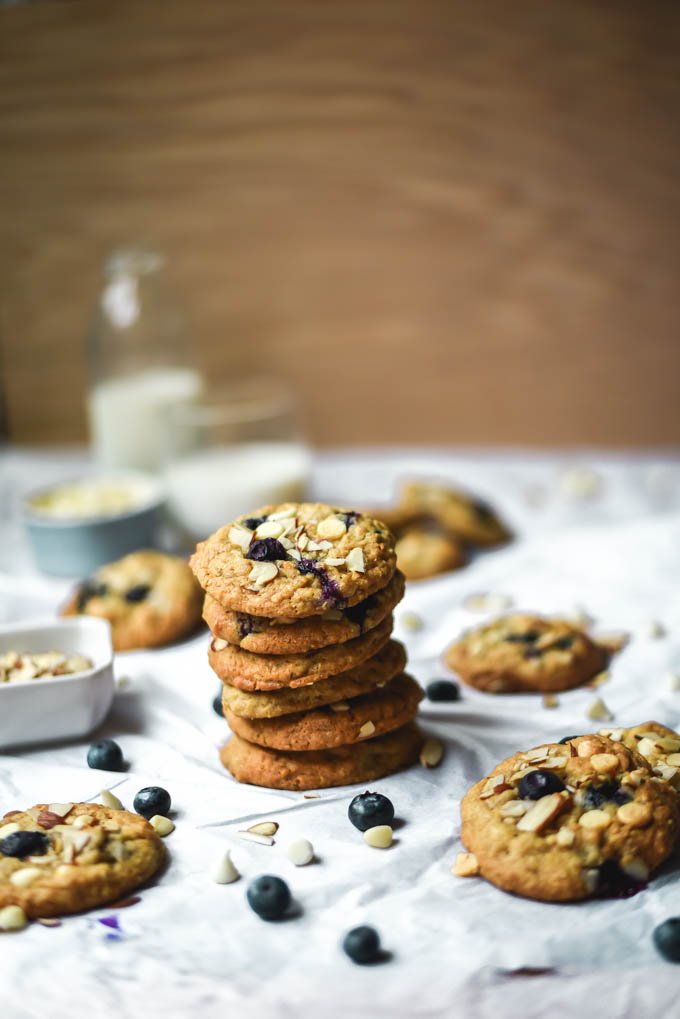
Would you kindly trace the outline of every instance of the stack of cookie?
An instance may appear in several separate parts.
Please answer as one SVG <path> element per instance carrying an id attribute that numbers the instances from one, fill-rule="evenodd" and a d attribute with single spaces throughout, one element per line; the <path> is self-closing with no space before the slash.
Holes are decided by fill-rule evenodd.
<path id="1" fill-rule="evenodd" d="M 233 734 L 221 751 L 221 761 L 239 781 L 271 787 L 297 790 L 366 782 L 398 770 L 416 761 L 423 741 L 413 721 L 422 693 L 416 681 L 403 672 L 407 657 L 402 645 L 391 639 L 393 609 L 403 596 L 404 578 L 397 570 L 393 538 L 385 524 L 364 515 L 318 503 L 285 504 L 257 510 L 222 528 L 198 546 L 190 565 L 206 593 L 203 614 L 213 634 L 209 654 L 210 664 L 223 683 L 223 709 Z"/>

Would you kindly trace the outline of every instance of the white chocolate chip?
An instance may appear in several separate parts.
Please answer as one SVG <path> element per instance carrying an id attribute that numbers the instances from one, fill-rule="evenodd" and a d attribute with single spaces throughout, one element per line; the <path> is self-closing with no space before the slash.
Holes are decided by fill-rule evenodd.
<path id="1" fill-rule="evenodd" d="M 11 884 L 19 888 L 27 887 L 35 881 L 43 876 L 43 872 L 37 867 L 25 867 L 16 871 L 11 874 L 9 879 Z"/>
<path id="2" fill-rule="evenodd" d="M 595 809 L 584 812 L 578 820 L 580 826 L 590 830 L 607 828 L 611 822 L 611 817 L 606 811 L 598 809 Z"/>
<path id="3" fill-rule="evenodd" d="M 365 563 L 362 548 L 354 547 L 346 557 L 346 564 L 348 568 L 353 571 L 362 573 L 365 572 Z"/>
<path id="4" fill-rule="evenodd" d="M 639 803 L 635 801 L 630 801 L 620 806 L 617 811 L 617 819 L 623 823 L 631 827 L 642 827 L 648 824 L 652 819 L 652 811 L 650 805 Z"/>
<path id="5" fill-rule="evenodd" d="M 27 926 L 28 921 L 25 912 L 18 905 L 10 905 L 0 909 L 0 930 L 9 931 L 22 929 Z"/>
<path id="6" fill-rule="evenodd" d="M 613 718 L 611 713 L 602 699 L 598 697 L 593 700 L 586 711 L 586 717 L 594 721 L 607 720 Z"/>
<path id="7" fill-rule="evenodd" d="M 590 763 L 597 773 L 609 773 L 618 770 L 619 764 L 618 758 L 614 754 L 606 753 L 598 753 L 590 756 Z"/>
<path id="8" fill-rule="evenodd" d="M 652 738 L 647 737 L 643 737 L 639 742 L 637 749 L 640 754 L 646 758 L 653 756 L 658 752 L 656 744 Z"/>
<path id="9" fill-rule="evenodd" d="M 296 866 L 304 866 L 309 864 L 314 858 L 314 849 L 311 843 L 307 839 L 301 838 L 289 844 L 286 851 L 287 858 Z"/>
<path id="10" fill-rule="evenodd" d="M 244 554 L 248 552 L 253 535 L 252 531 L 239 525 L 235 525 L 230 528 L 228 536 L 230 544 L 240 547 Z"/>
<path id="11" fill-rule="evenodd" d="M 456 858 L 455 864 L 451 869 L 451 873 L 460 877 L 470 877 L 479 875 L 479 866 L 477 858 L 474 853 L 459 853 Z"/>
<path id="12" fill-rule="evenodd" d="M 171 819 L 162 815 L 153 815 L 149 822 L 159 836 L 164 837 L 175 831 L 175 825 Z"/>
<path id="13" fill-rule="evenodd" d="M 631 878 L 638 881 L 646 881 L 649 876 L 649 868 L 642 859 L 633 858 L 625 863 L 621 862 L 621 869 Z"/>
<path id="14" fill-rule="evenodd" d="M 444 749 L 443 744 L 437 739 L 431 738 L 426 741 L 421 750 L 420 755 L 420 762 L 424 767 L 431 768 L 436 767 L 442 760 Z"/>
<path id="15" fill-rule="evenodd" d="M 349 703 L 345 701 L 340 701 L 330 705 L 331 710 L 335 712 L 343 712 L 351 710 L 351 707 Z"/>
<path id="16" fill-rule="evenodd" d="M 111 792 L 105 789 L 101 792 L 100 797 L 102 805 L 103 805 L 110 809 L 120 810 L 124 809 L 121 801 Z"/>
<path id="17" fill-rule="evenodd" d="M 337 540 L 345 534 L 347 529 L 344 521 L 337 517 L 333 516 L 329 516 L 320 522 L 317 527 L 317 534 L 323 539 Z"/>
<path id="18" fill-rule="evenodd" d="M 367 829 L 364 833 L 364 839 L 367 844 L 374 848 L 379 848 L 383 849 L 391 846 L 393 837 L 393 829 L 388 825 L 380 825 Z"/>
<path id="19" fill-rule="evenodd" d="M 274 839 L 269 836 L 259 834 L 245 830 L 236 832 L 238 837 L 246 841 L 250 841 L 259 844 L 269 846 L 274 845 Z"/>
<path id="20" fill-rule="evenodd" d="M 259 525 L 255 532 L 255 537 L 259 539 L 268 538 L 279 538 L 284 532 L 285 528 L 283 524 L 277 521 L 268 520 Z"/>
<path id="21" fill-rule="evenodd" d="M 259 822 L 249 827 L 247 831 L 251 833 L 268 836 L 272 836 L 275 835 L 279 828 L 279 823 L 272 821 L 262 821 L 264 822 Z"/>
<path id="22" fill-rule="evenodd" d="M 229 642 L 222 638 L 214 637 L 211 642 L 211 649 L 216 652 L 219 652 L 224 650 L 229 646 Z"/>
<path id="23" fill-rule="evenodd" d="M 359 737 L 363 739 L 371 736 L 376 730 L 375 724 L 369 720 L 360 727 L 359 733 Z"/>
<path id="24" fill-rule="evenodd" d="M 292 507 L 269 514 L 267 518 L 270 521 L 288 520 L 295 517 L 296 513 L 296 507 L 292 505 Z"/>
<path id="25" fill-rule="evenodd" d="M 414 612 L 404 612 L 399 619 L 406 630 L 412 632 L 418 632 L 423 628 L 424 624 L 420 616 Z"/>
<path id="26" fill-rule="evenodd" d="M 213 869 L 211 874 L 213 881 L 219 884 L 228 884 L 237 880 L 241 876 L 232 861 L 230 852 L 227 850 L 221 854 Z"/>
<path id="27" fill-rule="evenodd" d="M 557 832 L 555 838 L 558 845 L 564 848 L 572 846 L 575 840 L 575 835 L 573 831 L 566 827 L 562 827 Z"/>

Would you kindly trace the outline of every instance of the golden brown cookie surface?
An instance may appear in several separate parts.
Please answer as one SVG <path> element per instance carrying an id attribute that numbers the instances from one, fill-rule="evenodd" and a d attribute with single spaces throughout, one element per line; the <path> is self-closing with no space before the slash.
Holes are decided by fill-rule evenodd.
<path id="1" fill-rule="evenodd" d="M 680 830 L 680 806 L 673 788 L 653 774 L 643 757 L 619 743 L 598 735 L 571 738 L 566 744 L 547 744 L 507 759 L 468 791 L 461 805 L 463 844 L 476 858 L 481 875 L 500 888 L 522 896 L 547 901 L 571 901 L 595 895 L 630 894 L 671 854 Z"/>
<path id="2" fill-rule="evenodd" d="M 118 651 L 159 646 L 178 640 L 193 631 L 200 622 L 202 595 L 194 576 L 184 560 L 155 551 L 149 550 L 132 553 L 97 570 L 92 577 L 81 584 L 62 611 L 63 616 L 84 614 L 106 619 L 110 622 L 114 649 Z"/>
<path id="3" fill-rule="evenodd" d="M 111 902 L 140 886 L 160 868 L 165 856 L 164 846 L 151 825 L 139 815 L 90 803 L 42 805 L 26 811 L 11 811 L 0 822 L 0 908 L 11 904 L 20 906 L 28 917 L 49 917 L 78 912 Z M 13 855 L 21 850 L 21 843 L 17 846 L 18 833 L 28 833 L 30 853 Z"/>
<path id="4" fill-rule="evenodd" d="M 519 613 L 500 617 L 467 632 L 446 650 L 444 657 L 446 664 L 471 686 L 490 693 L 499 693 L 565 690 L 586 683 L 606 666 L 608 653 L 576 626 L 566 621 Z"/>
<path id="5" fill-rule="evenodd" d="M 368 782 L 398 771 L 414 763 L 417 759 L 424 739 L 414 722 L 402 728 L 357 745 L 326 750 L 302 752 L 286 752 L 258 747 L 235 735 L 221 748 L 220 755 L 222 763 L 238 781 L 260 786 L 298 791 Z"/>
<path id="6" fill-rule="evenodd" d="M 396 560 L 392 535 L 384 524 L 359 513 L 319 503 L 288 503 L 277 506 L 266 506 L 227 525 L 198 545 L 190 563 L 201 585 L 217 602 L 229 610 L 266 617 L 279 616 L 298 618 L 322 614 L 329 609 L 355 605 L 387 585 L 395 570 Z"/>
<path id="7" fill-rule="evenodd" d="M 257 654 L 293 654 L 302 653 L 351 640 L 372 629 L 386 618 L 404 595 L 404 576 L 397 570 L 387 585 L 363 601 L 342 609 L 329 609 L 324 614 L 297 620 L 278 617 L 266 618 L 226 610 L 208 595 L 205 600 L 203 615 L 213 634 L 246 651 Z"/>
<path id="8" fill-rule="evenodd" d="M 384 646 L 390 638 L 393 622 L 390 617 L 366 634 L 340 645 L 335 645 L 305 654 L 295 655 L 256 655 L 231 645 L 222 647 L 218 638 L 212 638 L 208 656 L 211 667 L 221 679 L 243 690 L 273 690 L 288 686 L 293 687 L 303 686 L 354 668 L 367 660 Z"/>
<path id="9" fill-rule="evenodd" d="M 351 670 L 299 687 L 286 687 L 273 691 L 245 691 L 224 682 L 222 698 L 224 712 L 228 711 L 245 718 L 273 718 L 314 709 L 325 705 L 359 696 L 382 686 L 403 670 L 406 664 L 406 653 L 403 645 L 391 639 L 387 644 L 368 660 Z"/>
<path id="10" fill-rule="evenodd" d="M 226 709 L 225 717 L 232 731 L 242 738 L 257 745 L 287 751 L 301 751 L 320 750 L 357 743 L 363 740 L 377 737 L 402 726 L 413 719 L 423 695 L 422 689 L 412 677 L 402 673 L 383 687 L 349 701 L 342 701 L 315 709 L 275 718 L 244 719 Z"/>

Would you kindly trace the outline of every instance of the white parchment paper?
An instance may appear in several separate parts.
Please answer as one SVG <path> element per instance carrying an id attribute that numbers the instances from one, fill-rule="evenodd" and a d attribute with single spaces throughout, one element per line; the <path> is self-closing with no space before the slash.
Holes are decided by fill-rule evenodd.
<path id="1" fill-rule="evenodd" d="M 345 815 L 355 789 L 320 790 L 319 799 L 237 785 L 220 767 L 216 750 L 225 738 L 225 724 L 210 708 L 218 683 L 206 665 L 206 633 L 175 648 L 117 656 L 118 691 L 110 717 L 97 735 L 115 737 L 123 747 L 131 771 L 114 776 L 85 767 L 86 740 L 0 754 L 0 812 L 42 801 L 94 799 L 106 785 L 129 806 L 139 787 L 160 783 L 172 793 L 176 831 L 167 839 L 170 861 L 165 872 L 134 907 L 118 911 L 119 936 L 98 922 L 110 909 L 65 919 L 58 929 L 34 925 L 19 934 L 0 936 L 1 1016 L 8 1019 L 92 1013 L 124 1017 L 227 1016 L 348 1016 L 575 1017 L 587 1012 L 609 1017 L 676 1015 L 680 970 L 659 959 L 650 940 L 655 924 L 680 912 L 679 862 L 666 866 L 645 891 L 627 900 L 555 906 L 514 898 L 477 879 L 455 879 L 449 871 L 459 849 L 459 802 L 467 787 L 500 759 L 521 748 L 594 728 L 584 714 L 596 693 L 582 689 L 559 695 L 559 707 L 548 711 L 537 697 L 490 697 L 465 688 L 459 704 L 423 704 L 421 724 L 447 744 L 444 762 L 436 771 L 419 768 L 371 784 L 392 799 L 401 822 L 390 851 L 370 850 Z M 479 556 L 460 573 L 411 586 L 397 613 L 396 636 L 408 645 L 411 672 L 423 683 L 447 676 L 440 653 L 463 629 L 486 618 L 463 604 L 473 592 L 506 594 L 517 608 L 558 614 L 586 608 L 600 632 L 627 630 L 632 640 L 613 663 L 610 682 L 598 690 L 619 725 L 652 719 L 680 725 L 680 693 L 672 691 L 668 675 L 680 671 L 680 463 L 656 458 L 482 456 L 406 452 L 327 455 L 316 464 L 315 491 L 347 505 L 373 504 L 389 497 L 396 477 L 413 473 L 456 478 L 501 506 L 519 536 L 508 548 Z M 13 453 L 2 461 L 5 496 L 0 555 L 0 620 L 25 619 L 55 610 L 69 585 L 36 576 L 16 523 L 17 494 L 64 470 L 57 458 Z M 247 880 L 264 872 L 286 878 L 298 907 L 295 918 L 269 925 L 258 919 L 244 902 Z M 347 928 L 364 921 L 378 927 L 391 959 L 380 966 L 357 967 L 344 957 L 338 945 Z M 244 843 L 235 831 L 265 817 L 281 823 L 274 847 Z M 208 876 L 216 856 L 227 846 L 244 878 L 228 887 L 215 885 Z M 286 844 L 301 835 L 313 841 L 319 862 L 297 870 L 285 857 Z M 402 624 L 405 612 L 417 612 L 424 626 L 414 634 Z M 664 624 L 665 637 L 650 636 L 653 620 Z"/>

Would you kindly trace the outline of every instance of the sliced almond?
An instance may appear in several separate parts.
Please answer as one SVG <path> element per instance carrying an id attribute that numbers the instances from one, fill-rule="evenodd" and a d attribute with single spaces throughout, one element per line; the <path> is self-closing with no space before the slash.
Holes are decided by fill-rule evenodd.
<path id="1" fill-rule="evenodd" d="M 678 772 L 677 768 L 668 766 L 662 762 L 658 762 L 653 769 L 655 775 L 656 775 L 665 781 L 670 782 L 675 778 Z"/>
<path id="2" fill-rule="evenodd" d="M 293 518 L 296 516 L 296 507 L 294 505 L 285 509 L 269 514 L 267 518 L 270 521 L 274 521 L 285 520 Z"/>
<path id="3" fill-rule="evenodd" d="M 72 803 L 53 803 L 49 805 L 48 810 L 62 818 L 66 818 L 67 816 L 73 808 L 74 804 Z"/>
<path id="4" fill-rule="evenodd" d="M 479 866 L 477 858 L 474 853 L 458 853 L 455 863 L 451 869 L 451 873 L 456 876 L 465 877 L 477 876 L 479 873 Z"/>
<path id="5" fill-rule="evenodd" d="M 666 760 L 666 764 L 673 767 L 680 767 L 680 753 L 672 753 L 667 756 Z"/>
<path id="6" fill-rule="evenodd" d="M 374 723 L 369 720 L 362 725 L 359 731 L 359 737 L 363 739 L 371 736 L 376 731 L 376 727 Z"/>
<path id="7" fill-rule="evenodd" d="M 332 548 L 332 542 L 325 540 L 319 542 L 309 539 L 307 546 L 307 550 L 311 552 L 318 551 L 326 551 Z"/>
<path id="8" fill-rule="evenodd" d="M 247 829 L 248 832 L 267 836 L 272 836 L 276 834 L 279 828 L 279 823 L 272 821 L 262 821 L 264 822 L 259 822 L 251 826 Z"/>
<path id="9" fill-rule="evenodd" d="M 436 767 L 442 760 L 444 749 L 443 744 L 437 739 L 431 738 L 426 741 L 421 750 L 420 755 L 420 764 L 428 768 Z"/>
<path id="10" fill-rule="evenodd" d="M 524 800 L 510 800 L 499 806 L 499 814 L 504 817 L 517 818 L 522 816 L 528 812 L 532 805 L 531 802 Z"/>
<path id="11" fill-rule="evenodd" d="M 335 712 L 342 712 L 349 711 L 351 708 L 350 704 L 346 701 L 340 701 L 330 705 L 331 710 Z"/>
<path id="12" fill-rule="evenodd" d="M 262 835 L 245 830 L 236 833 L 241 839 L 263 845 L 270 846 L 274 845 L 274 840 L 271 836 Z"/>
<path id="13" fill-rule="evenodd" d="M 619 767 L 619 762 L 616 755 L 607 753 L 599 753 L 590 756 L 590 763 L 595 771 L 605 774 L 617 771 Z"/>
<path id="14" fill-rule="evenodd" d="M 0 840 L 11 834 L 15 832 L 20 830 L 19 825 L 15 822 L 10 822 L 0 828 Z"/>
<path id="15" fill-rule="evenodd" d="M 228 537 L 230 544 L 240 547 L 244 554 L 248 551 L 253 537 L 253 531 L 235 524 L 229 529 Z"/>
<path id="16" fill-rule="evenodd" d="M 121 862 L 128 858 L 128 851 L 121 839 L 110 839 L 107 844 L 106 848 L 108 852 L 113 858 L 119 862 Z"/>
<path id="17" fill-rule="evenodd" d="M 505 782 L 505 778 L 501 773 L 488 778 L 480 793 L 480 799 L 487 799 L 511 787 Z"/>
<path id="18" fill-rule="evenodd" d="M 104 789 L 99 796 L 102 804 L 110 809 L 119 810 L 123 809 L 123 803 L 109 790 Z"/>
<path id="19" fill-rule="evenodd" d="M 94 819 L 92 815 L 82 814 L 84 815 L 79 815 L 73 820 L 72 827 L 77 829 L 81 829 L 86 827 L 92 823 Z"/>
<path id="20" fill-rule="evenodd" d="M 291 548 L 287 554 L 296 561 L 300 561 L 302 557 L 300 552 L 297 549 Z"/>
<path id="21" fill-rule="evenodd" d="M 517 823 L 517 830 L 529 832 L 540 832 L 561 812 L 571 799 L 559 793 L 553 793 L 538 799 Z"/>
<path id="22" fill-rule="evenodd" d="M 337 567 L 341 566 L 345 564 L 345 559 L 336 557 L 327 557 L 324 561 L 324 566 L 332 566 Z"/>
<path id="23" fill-rule="evenodd" d="M 350 551 L 345 560 L 347 568 L 354 572 L 365 573 L 365 564 L 363 550 L 357 547 Z"/>
<path id="24" fill-rule="evenodd" d="M 254 562 L 248 577 L 251 584 L 264 585 L 275 579 L 278 575 L 279 570 L 275 562 L 258 562 Z"/>
<path id="25" fill-rule="evenodd" d="M 524 760 L 530 763 L 537 763 L 546 760 L 548 756 L 548 748 L 544 747 L 537 748 L 522 755 Z"/>
<path id="26" fill-rule="evenodd" d="M 39 812 L 37 819 L 36 819 L 39 826 L 46 830 L 49 830 L 63 822 L 63 817 L 48 810 L 44 810 Z"/>
<path id="27" fill-rule="evenodd" d="M 638 751 L 643 757 L 648 758 L 654 756 L 658 753 L 658 748 L 655 742 L 651 739 L 647 737 L 643 737 L 639 742 L 637 749 Z"/>
<path id="28" fill-rule="evenodd" d="M 549 756 L 543 764 L 543 768 L 550 769 L 565 767 L 569 760 L 567 756 L 554 755 L 556 756 Z"/>
<path id="29" fill-rule="evenodd" d="M 609 813 L 603 810 L 597 809 L 593 809 L 582 814 L 578 820 L 579 825 L 584 828 L 591 830 L 603 829 L 609 826 L 612 819 Z"/>

